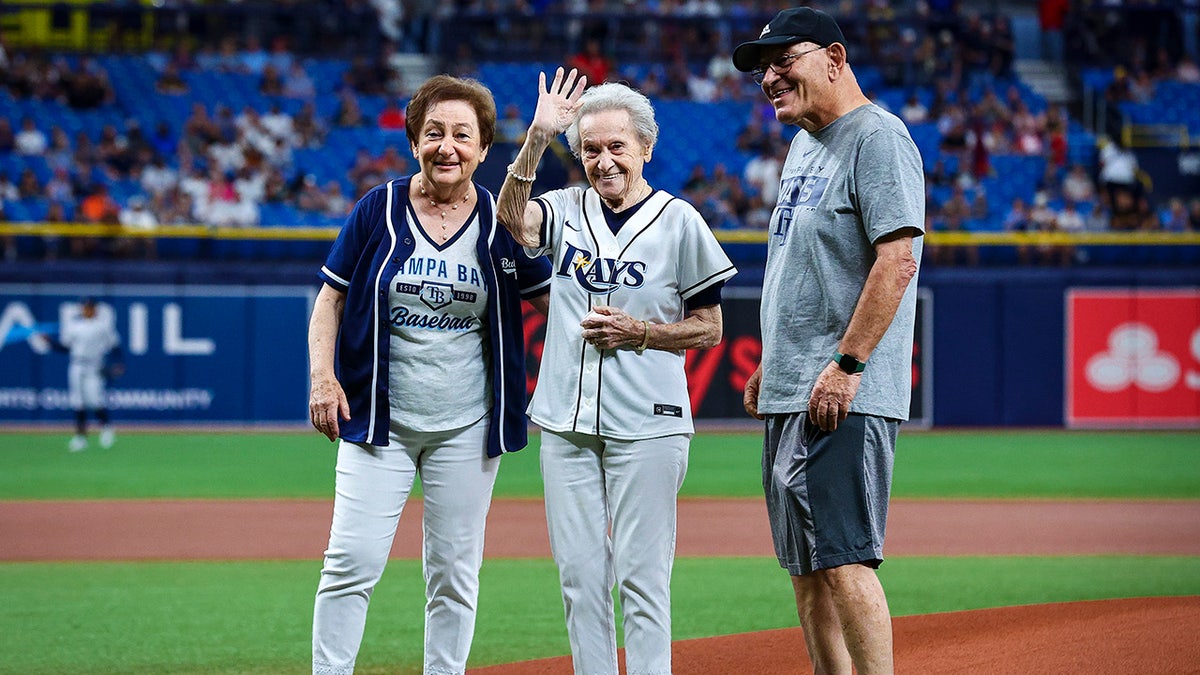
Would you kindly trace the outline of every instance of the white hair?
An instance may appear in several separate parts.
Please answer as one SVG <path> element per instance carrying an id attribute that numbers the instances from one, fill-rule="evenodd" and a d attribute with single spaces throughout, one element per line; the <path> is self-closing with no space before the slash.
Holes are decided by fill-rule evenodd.
<path id="1" fill-rule="evenodd" d="M 652 104 L 646 96 L 624 84 L 616 83 L 605 83 L 587 89 L 579 101 L 579 108 L 574 119 L 566 131 L 568 144 L 572 152 L 578 157 L 581 152 L 581 141 L 579 131 L 579 121 L 586 115 L 611 110 L 623 110 L 628 113 L 633 124 L 639 141 L 646 148 L 653 148 L 657 140 L 658 128 Z"/>

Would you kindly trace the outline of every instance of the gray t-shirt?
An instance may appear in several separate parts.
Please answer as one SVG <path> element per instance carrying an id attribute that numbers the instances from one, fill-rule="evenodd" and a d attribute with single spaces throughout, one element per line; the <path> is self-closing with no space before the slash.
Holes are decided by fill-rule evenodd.
<path id="1" fill-rule="evenodd" d="M 895 116 L 872 104 L 860 106 L 812 135 L 802 130 L 794 138 L 782 172 L 779 200 L 772 216 L 760 315 L 763 340 L 763 376 L 758 407 L 761 413 L 792 413 L 806 410 L 816 378 L 831 360 L 848 325 L 875 258 L 873 242 L 904 227 L 924 233 L 924 181 L 921 157 L 904 124 Z M 904 420 L 908 417 L 911 388 L 911 363 L 917 284 L 914 276 L 891 325 L 870 358 L 850 411 Z M 920 262 L 923 238 L 914 239 L 913 254 Z"/>

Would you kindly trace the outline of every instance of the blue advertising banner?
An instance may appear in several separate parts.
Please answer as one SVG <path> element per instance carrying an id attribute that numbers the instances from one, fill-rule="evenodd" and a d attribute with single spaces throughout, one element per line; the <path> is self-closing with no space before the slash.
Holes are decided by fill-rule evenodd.
<path id="1" fill-rule="evenodd" d="M 301 423 L 307 419 L 308 378 L 306 328 L 316 289 L 304 286 L 227 286 L 72 284 L 0 284 L 0 422 L 66 421 L 72 418 L 67 399 L 67 355 L 52 348 L 51 341 L 64 317 L 75 310 L 81 296 L 96 298 L 101 311 L 112 314 L 120 334 L 125 374 L 109 383 L 108 400 L 115 421 L 126 422 Z"/>

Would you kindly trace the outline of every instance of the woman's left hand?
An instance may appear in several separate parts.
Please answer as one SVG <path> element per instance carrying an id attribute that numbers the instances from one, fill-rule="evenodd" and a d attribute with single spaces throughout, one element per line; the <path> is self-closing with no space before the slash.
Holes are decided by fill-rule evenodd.
<path id="1" fill-rule="evenodd" d="M 642 343 L 645 327 L 641 320 L 635 319 L 621 309 L 610 306 L 598 305 L 580 322 L 584 341 L 600 349 L 614 349 L 622 347 L 634 348 Z"/>

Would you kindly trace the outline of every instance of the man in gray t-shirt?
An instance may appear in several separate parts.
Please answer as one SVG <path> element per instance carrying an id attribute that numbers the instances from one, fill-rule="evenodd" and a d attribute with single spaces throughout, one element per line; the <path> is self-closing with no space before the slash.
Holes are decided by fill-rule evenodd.
<path id="1" fill-rule="evenodd" d="M 761 311 L 763 362 L 746 384 L 744 403 L 749 414 L 766 421 L 762 474 L 777 557 L 790 574 L 810 656 L 817 672 L 849 671 L 851 663 L 859 673 L 891 672 L 893 663 L 890 615 L 875 569 L 881 563 L 896 437 L 900 421 L 907 418 L 911 387 L 911 359 L 918 269 L 922 248 L 924 196 L 922 161 L 903 122 L 865 98 L 850 67 L 842 31 L 828 14 L 803 7 L 781 11 L 756 39 L 739 45 L 733 55 L 734 66 L 754 75 L 782 123 L 800 125 L 784 165 L 778 201 L 771 222 Z"/>

